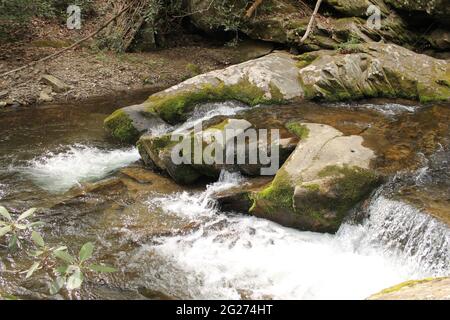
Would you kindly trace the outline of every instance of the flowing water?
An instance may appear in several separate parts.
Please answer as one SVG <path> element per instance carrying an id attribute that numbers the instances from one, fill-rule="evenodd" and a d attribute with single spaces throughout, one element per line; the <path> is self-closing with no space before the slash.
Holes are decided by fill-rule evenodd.
<path id="1" fill-rule="evenodd" d="M 53 298 L 105 299 L 218 298 L 231 299 L 260 298 L 321 299 L 363 299 L 380 290 L 406 280 L 448 275 L 450 232 L 445 224 L 404 201 L 389 196 L 392 190 L 388 184 L 380 189 L 369 203 L 362 223 L 356 223 L 351 220 L 343 225 L 335 235 L 304 232 L 286 228 L 266 220 L 219 211 L 212 199 L 213 193 L 247 183 L 247 179 L 235 173 L 222 172 L 219 180 L 206 186 L 182 187 L 159 175 L 150 172 L 149 183 L 133 179 L 122 168 L 142 170 L 138 162 L 139 156 L 135 148 L 113 142 L 105 134 L 102 128 L 103 118 L 120 105 L 131 104 L 132 101 L 99 101 L 82 105 L 54 106 L 0 114 L 0 204 L 16 213 L 33 206 L 40 207 L 40 217 L 46 224 L 41 231 L 49 244 L 65 243 L 76 249 L 88 240 L 96 243 L 98 260 L 116 266 L 120 272 L 89 280 L 80 292 L 70 295 L 63 293 Z M 24 255 L 12 256 L 0 247 L 0 290 L 24 298 L 49 298 L 46 274 L 38 274 L 30 281 L 16 271 L 28 269 L 32 262 Z M 356 114 L 364 119 L 364 112 L 358 108 L 342 106 L 338 108 L 311 105 L 301 109 L 286 109 L 285 117 L 291 119 L 294 114 L 303 119 L 337 121 L 343 131 L 361 130 L 360 123 L 352 122 Z M 186 123 L 170 130 L 187 130 L 201 120 L 208 120 L 219 115 L 240 115 L 248 109 L 238 103 L 229 102 L 198 107 Z M 396 117 L 417 112 L 411 106 L 379 104 L 367 104 L 368 116 L 374 124 L 383 121 L 395 123 Z M 86 192 L 78 192 L 86 185 L 106 178 L 119 178 L 122 184 Z M 419 170 L 412 174 L 421 182 L 426 175 Z"/>

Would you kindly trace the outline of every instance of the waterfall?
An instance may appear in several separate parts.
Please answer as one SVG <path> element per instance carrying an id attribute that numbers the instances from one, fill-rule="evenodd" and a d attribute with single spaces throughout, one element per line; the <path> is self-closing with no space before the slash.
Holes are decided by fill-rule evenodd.
<path id="1" fill-rule="evenodd" d="M 150 209 L 161 208 L 165 214 L 178 216 L 186 220 L 200 223 L 200 227 L 187 234 L 160 238 L 156 245 L 145 245 L 137 251 L 130 263 L 130 268 L 146 265 L 144 278 L 148 285 L 178 297 L 193 298 L 237 299 L 241 298 L 312 299 L 363 299 L 378 291 L 406 280 L 432 276 L 447 275 L 449 271 L 448 242 L 450 229 L 433 218 L 404 203 L 387 199 L 379 193 L 372 201 L 369 210 L 370 216 L 360 225 L 345 223 L 335 235 L 304 232 L 282 227 L 272 222 L 254 217 L 221 212 L 217 210 L 211 197 L 212 193 L 245 183 L 245 179 L 237 174 L 223 172 L 219 181 L 209 186 L 206 191 L 195 193 L 181 193 L 169 196 L 158 196 L 148 199 Z M 160 258 L 157 263 L 147 260 L 149 253 Z"/>

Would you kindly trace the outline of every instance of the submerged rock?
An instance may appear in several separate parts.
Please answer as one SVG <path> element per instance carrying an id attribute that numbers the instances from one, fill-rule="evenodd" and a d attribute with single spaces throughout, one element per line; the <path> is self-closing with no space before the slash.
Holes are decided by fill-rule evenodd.
<path id="1" fill-rule="evenodd" d="M 407 281 L 398 285 L 391 287 L 369 297 L 368 300 L 450 300 L 450 278 L 432 278 L 428 279 Z"/>

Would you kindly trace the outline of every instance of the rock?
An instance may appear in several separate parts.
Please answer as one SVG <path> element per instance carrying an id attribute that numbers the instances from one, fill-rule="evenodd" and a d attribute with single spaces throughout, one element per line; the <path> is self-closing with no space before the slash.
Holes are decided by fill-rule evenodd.
<path id="1" fill-rule="evenodd" d="M 117 110 L 107 118 L 105 119 L 104 124 L 105 128 L 112 136 L 121 141 L 126 142 L 135 143 L 144 132 L 155 130 L 167 127 L 167 125 L 151 108 L 151 107 L 145 104 L 135 105 L 123 108 Z"/>
<path id="2" fill-rule="evenodd" d="M 384 290 L 368 298 L 368 300 L 450 300 L 450 278 L 432 278 L 421 280 L 416 280 L 408 281 Z"/>
<path id="3" fill-rule="evenodd" d="M 431 57 L 415 53 L 397 45 L 376 43 L 351 46 L 340 52 L 321 51 L 300 57 L 307 66 L 300 70 L 300 77 L 306 99 L 322 99 L 334 101 L 375 97 L 406 98 L 423 102 L 440 101 L 448 101 L 450 97 L 450 65 L 448 61 L 435 59 Z"/>
<path id="4" fill-rule="evenodd" d="M 358 136 L 345 136 L 339 131 L 327 125 L 308 123 L 303 124 L 308 130 L 308 137 L 301 140 L 296 149 L 277 173 L 272 183 L 260 191 L 248 195 L 254 201 L 249 213 L 259 217 L 266 218 L 288 227 L 317 232 L 336 232 L 349 210 L 369 195 L 379 184 L 379 177 L 369 166 L 371 161 L 375 159 L 375 153 L 362 145 L 363 139 Z"/>
<path id="5" fill-rule="evenodd" d="M 0 101 L 0 108 L 2 108 L 6 106 L 7 106 L 7 102 L 3 101 Z"/>
<path id="6" fill-rule="evenodd" d="M 62 93 L 67 91 L 71 88 L 68 85 L 61 80 L 51 75 L 46 74 L 41 77 L 41 82 L 42 82 L 52 87 L 55 92 Z"/>
<path id="7" fill-rule="evenodd" d="M 450 48 L 450 31 L 445 29 L 436 29 L 428 36 L 426 38 L 435 49 L 442 50 L 449 50 Z"/>
<path id="8" fill-rule="evenodd" d="M 42 90 L 40 93 L 38 101 L 41 102 L 49 102 L 53 101 L 53 97 L 50 95 L 51 91 L 52 90 Z"/>
<path id="9" fill-rule="evenodd" d="M 251 106 L 259 104 L 278 104 L 303 99 L 320 99 L 336 101 L 378 97 L 397 98 L 406 98 L 425 102 L 446 101 L 450 100 L 450 72 L 449 62 L 418 54 L 396 45 L 379 43 L 347 45 L 336 51 L 322 50 L 297 56 L 282 52 L 275 52 L 257 59 L 199 75 L 151 96 L 141 105 L 120 109 L 105 120 L 105 127 L 113 136 L 123 141 L 136 141 L 139 136 L 150 128 L 165 124 L 159 117 L 171 124 L 185 121 L 196 105 L 207 102 L 236 100 Z"/>
<path id="10" fill-rule="evenodd" d="M 149 128 L 152 123 L 147 123 L 147 119 L 155 120 L 157 114 L 164 120 L 172 124 L 184 121 L 197 103 L 231 100 L 240 101 L 252 106 L 262 103 L 278 103 L 299 97 L 303 95 L 298 79 L 298 71 L 296 67 L 296 61 L 291 55 L 281 52 L 276 52 L 257 59 L 246 62 L 223 69 L 210 72 L 194 77 L 168 89 L 150 96 L 148 100 L 141 105 L 120 109 L 105 120 L 105 127 L 113 136 L 123 141 L 133 141 Z M 162 123 L 158 118 L 158 123 Z"/>
<path id="11" fill-rule="evenodd" d="M 0 99 L 7 97 L 9 93 L 9 91 L 5 90 L 1 91 L 0 92 Z"/>
<path id="12" fill-rule="evenodd" d="M 337 17 L 329 16 L 316 19 L 316 28 L 304 44 L 299 41 L 305 32 L 313 9 L 298 1 L 286 0 L 265 0 L 258 9 L 257 13 L 249 19 L 243 18 L 249 1 L 242 0 L 238 1 L 230 0 L 221 1 L 220 5 L 215 3 L 211 4 L 209 0 L 188 0 L 189 12 L 202 12 L 191 16 L 191 21 L 199 28 L 207 32 L 212 32 L 218 30 L 238 30 L 253 39 L 261 40 L 299 46 L 307 50 L 334 49 L 341 44 L 355 40 L 362 42 L 383 39 L 400 44 L 408 43 L 412 44 L 416 43 L 416 35 L 408 31 L 404 22 L 396 13 L 388 9 L 382 0 L 327 0 L 328 4 L 339 13 Z M 385 16 L 381 29 L 377 30 L 366 27 L 366 18 L 365 13 L 368 7 L 372 3 L 380 7 Z"/>
<path id="13" fill-rule="evenodd" d="M 239 42 L 236 48 L 233 48 L 233 52 L 237 51 L 239 53 L 231 58 L 231 64 L 235 64 L 254 59 L 256 59 L 271 53 L 274 49 L 274 45 L 272 43 L 261 41 L 257 41 L 249 39 L 245 40 Z"/>
<path id="14" fill-rule="evenodd" d="M 243 119 L 226 119 L 218 123 L 209 126 L 199 133 L 192 131 L 186 134 L 186 145 L 191 146 L 199 146 L 201 153 L 197 156 L 195 153 L 195 147 L 191 148 L 190 155 L 186 155 L 188 161 L 180 163 L 173 159 L 172 154 L 179 154 L 184 151 L 179 147 L 179 139 L 172 140 L 171 134 L 166 134 L 161 136 L 143 135 L 138 142 L 138 147 L 142 158 L 148 166 L 157 168 L 168 173 L 176 182 L 183 184 L 191 184 L 203 177 L 215 179 L 219 177 L 221 171 L 224 170 L 235 172 L 240 172 L 252 176 L 257 176 L 261 175 L 261 169 L 270 166 L 261 162 L 259 157 L 253 164 L 250 160 L 249 156 L 250 152 L 257 155 L 261 148 L 269 148 L 266 141 L 252 144 L 247 139 L 243 142 L 250 129 L 256 129 L 253 124 Z M 294 149 L 298 139 L 291 134 L 288 136 L 281 136 L 277 142 L 279 149 L 279 160 L 282 164 Z M 234 161 L 231 163 L 225 161 L 227 152 L 227 142 L 236 139 L 242 141 L 239 145 L 233 147 L 233 157 Z M 245 155 L 243 161 L 237 161 L 239 152 L 239 146 L 245 147 Z M 217 151 L 222 150 L 222 161 L 216 161 Z M 235 130 L 236 136 L 226 136 L 226 132 L 231 129 Z M 211 150 L 211 161 L 205 156 L 205 152 L 209 147 Z M 221 139 L 217 138 L 217 134 L 221 134 L 225 139 Z M 213 151 L 215 145 L 220 148 Z M 262 136 L 254 136 L 259 140 Z"/>
<path id="15" fill-rule="evenodd" d="M 217 201 L 219 207 L 221 211 L 228 212 L 236 212 L 245 213 L 249 211 L 253 204 L 253 200 L 249 196 L 250 193 L 259 191 L 269 183 L 270 183 L 273 177 L 258 177 L 251 179 L 243 185 L 223 191 L 217 193 L 212 196 L 215 201 Z"/>
<path id="16" fill-rule="evenodd" d="M 450 8 L 448 0 L 432 0 L 434 1 L 426 0 L 385 0 L 385 2 L 399 11 L 406 15 L 414 17 L 418 14 L 421 14 L 414 20 L 420 21 L 424 20 L 419 18 L 436 19 L 443 23 L 450 25 Z"/>
<path id="17" fill-rule="evenodd" d="M 365 17 L 367 10 L 369 6 L 374 5 L 378 6 L 383 13 L 389 12 L 389 10 L 386 6 L 383 0 L 326 0 L 323 2 L 333 7 L 337 11 L 342 14 L 346 16 L 353 17 L 353 16 L 358 17 Z"/>

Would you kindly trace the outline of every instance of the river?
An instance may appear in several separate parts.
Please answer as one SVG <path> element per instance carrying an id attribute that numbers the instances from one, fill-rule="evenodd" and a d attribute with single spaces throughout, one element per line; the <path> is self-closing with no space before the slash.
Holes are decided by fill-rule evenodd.
<path id="1" fill-rule="evenodd" d="M 67 243 L 77 248 L 87 241 L 93 241 L 98 249 L 96 258 L 118 268 L 119 272 L 87 281 L 82 290 L 72 294 L 62 293 L 53 297 L 48 294 L 48 275 L 42 274 L 28 281 L 16 270 L 26 270 L 32 262 L 23 253 L 13 257 L 4 249 L 0 249 L 0 289 L 21 298 L 96 299 L 169 299 L 173 298 L 246 299 L 363 299 L 385 288 L 406 280 L 449 275 L 450 230 L 446 225 L 403 201 L 389 197 L 388 185 L 381 187 L 372 198 L 362 223 L 348 220 L 335 235 L 303 232 L 283 227 L 267 220 L 219 211 L 211 197 L 214 192 L 246 183 L 247 178 L 235 173 L 223 172 L 218 181 L 192 187 L 177 186 L 167 178 L 151 172 L 147 184 L 124 175 L 123 167 L 140 171 L 139 155 L 135 147 L 116 143 L 107 137 L 102 127 L 103 119 L 117 107 L 140 101 L 140 96 L 120 101 L 114 99 L 96 100 L 88 103 L 47 106 L 0 113 L 0 204 L 17 213 L 32 207 L 40 207 L 39 216 L 46 224 L 41 231 L 50 244 Z M 187 123 L 177 128 L 155 128 L 160 132 L 185 129 L 199 121 L 219 115 L 231 115 L 248 110 L 245 106 L 233 103 L 222 103 L 198 108 Z M 366 108 L 378 118 L 393 117 L 400 113 L 420 112 L 403 105 L 386 103 Z M 120 187 L 84 193 L 79 192 L 85 185 L 107 178 L 113 179 L 118 177 L 124 182 Z M 337 106 L 309 106 L 310 117 L 319 118 L 332 112 L 343 115 L 346 105 Z M 409 173 L 418 177 L 424 171 Z"/>

